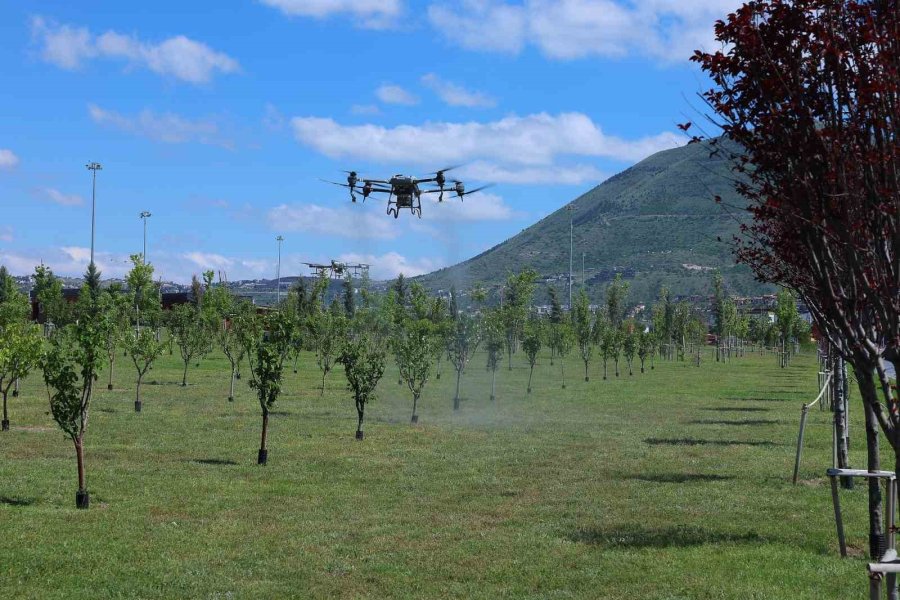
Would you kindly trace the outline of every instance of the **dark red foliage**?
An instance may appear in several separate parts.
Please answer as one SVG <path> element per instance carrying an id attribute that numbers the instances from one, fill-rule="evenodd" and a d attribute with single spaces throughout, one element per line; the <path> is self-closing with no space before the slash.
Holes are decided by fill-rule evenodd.
<path id="1" fill-rule="evenodd" d="M 900 116 L 900 7 L 897 0 L 754 0 L 716 24 L 715 31 L 723 49 L 713 53 L 696 52 L 693 58 L 712 79 L 716 87 L 703 94 L 726 138 L 738 143 L 734 146 L 718 143 L 717 150 L 729 152 L 737 177 L 735 187 L 748 201 L 753 220 L 745 229 L 737 250 L 739 260 L 751 266 L 761 279 L 786 285 L 799 293 L 809 305 L 820 328 L 855 363 L 876 366 L 886 359 L 900 367 L 900 148 L 897 141 Z"/>

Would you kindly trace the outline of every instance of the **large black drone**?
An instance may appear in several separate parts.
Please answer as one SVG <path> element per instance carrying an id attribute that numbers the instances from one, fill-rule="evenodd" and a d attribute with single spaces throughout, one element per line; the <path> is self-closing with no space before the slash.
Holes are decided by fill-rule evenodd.
<path id="1" fill-rule="evenodd" d="M 327 182 L 350 189 L 351 202 L 356 202 L 358 193 L 362 194 L 364 202 L 372 193 L 383 193 L 388 194 L 387 214 L 398 218 L 400 210 L 407 209 L 413 214 L 421 218 L 421 195 L 439 193 L 438 202 L 442 202 L 446 192 L 462 200 L 466 196 L 482 190 L 491 186 L 487 185 L 472 190 L 466 191 L 463 181 L 446 179 L 445 173 L 457 167 L 448 167 L 435 172 L 429 177 L 420 179 L 412 176 L 396 175 L 387 180 L 382 180 L 359 178 L 356 171 L 347 171 L 347 183 Z M 429 184 L 433 186 L 423 190 L 420 184 Z"/>
<path id="2" fill-rule="evenodd" d="M 310 263 L 302 263 L 309 267 L 316 276 L 326 276 L 337 279 L 341 278 L 348 273 L 355 277 L 368 273 L 370 264 L 350 264 L 332 260 L 330 264 Z"/>

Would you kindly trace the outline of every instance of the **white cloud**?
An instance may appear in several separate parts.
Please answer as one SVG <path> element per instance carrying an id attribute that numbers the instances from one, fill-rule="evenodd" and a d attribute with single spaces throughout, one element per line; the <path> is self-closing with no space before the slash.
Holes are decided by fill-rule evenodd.
<path id="1" fill-rule="evenodd" d="M 566 166 L 558 165 L 535 167 L 506 167 L 485 161 L 477 161 L 460 168 L 460 176 L 478 181 L 527 185 L 548 184 L 579 185 L 585 183 L 592 183 L 599 184 L 609 176 L 591 165 L 580 165 Z"/>
<path id="2" fill-rule="evenodd" d="M 17 155 L 8 149 L 4 149 L 0 148 L 0 170 L 8 169 L 12 169 L 18 165 L 20 161 Z"/>
<path id="3" fill-rule="evenodd" d="M 383 84 L 377 88 L 376 95 L 379 100 L 387 104 L 407 105 L 408 106 L 418 104 L 418 98 L 400 86 L 389 84 Z"/>
<path id="4" fill-rule="evenodd" d="M 267 215 L 270 228 L 282 232 L 296 231 L 324 235 L 332 235 L 357 239 L 370 239 L 387 240 L 396 238 L 398 234 L 397 228 L 382 215 L 377 215 L 360 205 L 345 209 L 338 209 L 312 204 L 282 204 L 271 209 Z"/>
<path id="5" fill-rule="evenodd" d="M 740 0 L 528 0 L 520 4 L 512 4 L 503 0 L 458 0 L 432 4 L 427 14 L 433 26 L 450 40 L 468 49 L 518 53 L 530 42 L 546 56 L 557 59 L 574 59 L 589 56 L 618 57 L 633 55 L 647 56 L 662 62 L 685 62 L 697 48 L 713 49 L 714 38 L 713 33 L 714 22 L 739 6 Z"/>
<path id="6" fill-rule="evenodd" d="M 63 206 L 79 206 L 84 204 L 84 199 L 80 196 L 76 194 L 65 194 L 54 188 L 44 188 L 39 191 L 45 198 L 54 203 Z"/>
<path id="7" fill-rule="evenodd" d="M 422 83 L 431 89 L 447 104 L 452 106 L 473 107 L 492 107 L 496 105 L 496 100 L 482 93 L 470 91 L 459 85 L 442 79 L 433 73 L 425 74 L 421 79 Z"/>
<path id="8" fill-rule="evenodd" d="M 59 24 L 37 16 L 32 18 L 31 25 L 32 39 L 39 45 L 41 58 L 64 69 L 73 70 L 79 68 L 88 60 L 102 58 L 124 60 L 131 66 L 145 67 L 157 74 L 196 84 L 208 83 L 217 74 L 226 74 L 238 72 L 240 67 L 237 61 L 225 54 L 214 50 L 204 44 L 181 35 L 168 38 L 157 44 L 141 41 L 137 36 L 123 34 L 110 30 L 98 36 L 93 35 L 87 28 Z"/>
<path id="9" fill-rule="evenodd" d="M 426 257 L 415 259 L 408 258 L 396 252 L 390 252 L 380 255 L 353 253 L 345 253 L 340 255 L 337 260 L 348 263 L 361 263 L 370 265 L 370 278 L 377 280 L 395 279 L 401 272 L 407 277 L 413 277 L 431 272 L 446 265 L 442 260 Z"/>
<path id="10" fill-rule="evenodd" d="M 634 140 L 627 140 L 607 135 L 586 115 L 579 113 L 562 113 L 555 115 L 540 113 L 523 117 L 511 116 L 492 122 L 468 122 L 464 123 L 436 122 L 419 126 L 402 125 L 390 128 L 372 124 L 353 126 L 342 125 L 329 118 L 295 117 L 291 121 L 295 136 L 298 141 L 332 158 L 356 158 L 380 162 L 424 164 L 446 164 L 480 159 L 495 161 L 501 164 L 536 167 L 552 165 L 561 156 L 601 157 L 627 161 L 637 161 L 655 152 L 683 145 L 683 137 L 669 132 Z"/>
<path id="11" fill-rule="evenodd" d="M 516 54 L 521 51 L 525 44 L 527 25 L 527 14 L 521 6 L 508 4 L 494 0 L 464 0 L 455 4 L 435 4 L 428 7 L 428 19 L 435 28 L 451 41 L 465 48 Z"/>
<path id="12" fill-rule="evenodd" d="M 377 105 L 369 104 L 363 105 L 359 104 L 355 104 L 351 107 L 350 112 L 355 115 L 378 115 L 381 111 Z"/>
<path id="13" fill-rule="evenodd" d="M 210 119 L 201 119 L 193 120 L 171 113 L 158 114 L 146 109 L 134 116 L 128 116 L 90 104 L 88 107 L 90 116 L 94 122 L 162 143 L 182 143 L 193 142 L 233 149 L 235 144 L 221 135 L 218 124 Z"/>
<path id="14" fill-rule="evenodd" d="M 225 269 L 234 265 L 234 261 L 219 254 L 195 251 L 183 254 L 184 258 L 203 270 L 214 269 Z"/>
<path id="15" fill-rule="evenodd" d="M 423 220 L 472 222 L 479 221 L 501 221 L 510 219 L 517 216 L 511 208 L 504 202 L 503 198 L 497 195 L 483 192 L 478 192 L 465 196 L 463 201 L 453 194 L 445 194 L 444 202 L 438 202 L 433 194 L 428 195 L 428 206 L 423 206 Z"/>
<path id="16" fill-rule="evenodd" d="M 403 5 L 401 0 L 259 0 L 264 4 L 277 9 L 286 15 L 291 16 L 311 17 L 320 19 L 339 14 L 345 14 L 359 19 L 358 24 L 363 27 L 372 28 L 382 28 L 391 26 L 403 11 Z"/>

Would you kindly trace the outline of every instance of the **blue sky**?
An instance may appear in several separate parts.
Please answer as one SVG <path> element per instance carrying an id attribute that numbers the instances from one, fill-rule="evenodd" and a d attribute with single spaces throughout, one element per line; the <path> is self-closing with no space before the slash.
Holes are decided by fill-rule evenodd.
<path id="1" fill-rule="evenodd" d="M 696 93 L 707 84 L 687 59 L 694 47 L 712 48 L 712 23 L 739 3 L 732 0 L 432 0 L 235 0 L 227 2 L 91 2 L 10 2 L 0 1 L 0 178 L 0 262 L 21 275 L 43 260 L 59 274 L 76 275 L 85 269 L 90 241 L 90 175 L 84 164 L 99 161 L 96 259 L 106 277 L 126 272 L 128 255 L 142 250 L 140 211 L 150 210 L 148 255 L 162 278 L 183 281 L 208 268 L 225 271 L 230 279 L 275 276 L 276 235 L 284 235 L 282 274 L 306 273 L 300 262 L 336 259 L 371 262 L 375 278 L 417 274 L 460 261 L 500 242 L 647 155 L 683 143 L 675 124 L 696 117 Z M 341 180 L 344 168 L 377 178 L 399 173 L 421 174 L 462 162 L 456 174 L 471 186 L 492 181 L 496 187 L 458 202 L 425 206 L 423 218 L 386 216 L 383 201 L 351 205 L 346 191 L 318 179 Z"/>

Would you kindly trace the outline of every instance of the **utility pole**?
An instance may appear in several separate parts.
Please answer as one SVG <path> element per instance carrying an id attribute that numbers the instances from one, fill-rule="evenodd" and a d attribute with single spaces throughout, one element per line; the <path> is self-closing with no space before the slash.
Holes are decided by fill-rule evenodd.
<path id="1" fill-rule="evenodd" d="M 281 278 L 280 274 L 281 262 L 281 248 L 284 238 L 280 235 L 275 238 L 278 243 L 278 252 L 277 275 L 277 305 L 280 305 L 281 291 Z"/>
<path id="2" fill-rule="evenodd" d="M 569 309 L 571 311 L 573 306 L 572 301 L 573 265 L 573 214 L 575 208 L 573 204 L 568 204 L 566 208 L 570 215 L 570 259 L 568 283 Z"/>
<path id="3" fill-rule="evenodd" d="M 582 256 L 582 276 L 581 285 L 582 289 L 585 289 L 585 254 L 583 251 Z"/>
<path id="4" fill-rule="evenodd" d="M 148 211 L 142 211 L 139 216 L 143 221 L 143 252 L 142 256 L 144 264 L 148 264 L 149 262 L 147 252 L 147 219 L 153 215 Z"/>
<path id="5" fill-rule="evenodd" d="M 89 162 L 85 167 L 92 172 L 92 210 L 91 235 L 90 264 L 94 265 L 95 243 L 95 224 L 96 202 L 96 175 L 98 170 L 102 170 L 102 164 L 95 162 Z"/>

